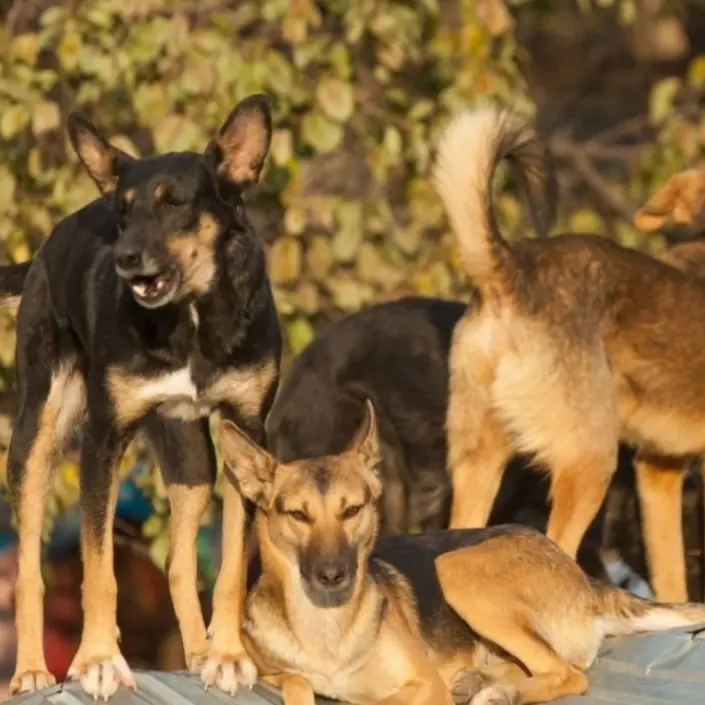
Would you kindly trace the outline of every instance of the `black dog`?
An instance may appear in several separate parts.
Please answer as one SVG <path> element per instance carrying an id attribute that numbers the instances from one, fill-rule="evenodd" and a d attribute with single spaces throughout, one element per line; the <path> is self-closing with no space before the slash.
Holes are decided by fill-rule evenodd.
<path id="1" fill-rule="evenodd" d="M 451 488 L 446 466 L 447 449 L 445 419 L 448 400 L 448 357 L 453 330 L 467 305 L 439 299 L 413 297 L 371 307 L 352 315 L 329 327 L 300 354 L 284 377 L 266 424 L 270 451 L 281 462 L 341 453 L 363 419 L 366 397 L 373 402 L 377 417 L 384 491 L 382 497 L 382 533 L 404 533 L 412 529 L 430 531 L 448 527 Z M 518 457 L 511 461 L 493 510 L 491 523 L 518 522 L 544 530 L 548 511 L 548 487 L 543 477 L 529 470 L 529 459 Z M 595 577 L 606 577 L 599 556 L 602 528 L 601 515 L 592 527 L 578 559 L 585 569 Z M 629 466 L 634 452 L 626 447 L 620 448 L 620 466 Z"/>
<path id="2" fill-rule="evenodd" d="M 11 683 L 12 692 L 33 691 L 53 681 L 47 670 L 42 645 L 42 582 L 40 572 L 40 545 L 44 502 L 58 456 L 72 427 L 83 423 L 80 469 L 82 525 L 84 627 L 81 644 L 70 671 L 91 695 L 108 698 L 121 683 L 134 687 L 134 680 L 118 646 L 112 536 L 118 462 L 137 429 L 145 432 L 155 450 L 168 490 L 171 507 L 169 583 L 189 666 L 203 669 L 203 680 L 233 691 L 239 681 L 252 681 L 256 674 L 243 649 L 238 630 L 243 587 L 244 503 L 230 482 L 224 483 L 224 562 L 215 588 L 210 647 L 197 593 L 196 531 L 211 495 L 217 467 L 206 416 L 216 407 L 260 444 L 265 443 L 264 421 L 275 394 L 279 371 L 281 339 L 262 246 L 246 219 L 241 192 L 258 179 L 271 139 L 270 101 L 264 96 L 251 96 L 237 105 L 203 154 L 186 152 L 134 159 L 108 143 L 87 120 L 73 114 L 69 119 L 69 139 L 103 196 L 60 223 L 32 262 L 0 269 L 0 290 L 7 296 L 22 295 L 18 316 L 16 357 L 20 408 L 9 450 L 8 479 L 19 528 L 19 575 L 16 588 L 17 668 Z"/>

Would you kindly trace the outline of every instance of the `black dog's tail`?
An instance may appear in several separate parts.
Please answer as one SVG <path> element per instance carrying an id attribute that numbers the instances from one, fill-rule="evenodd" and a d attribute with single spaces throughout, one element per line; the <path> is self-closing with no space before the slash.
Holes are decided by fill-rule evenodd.
<path id="1" fill-rule="evenodd" d="M 13 303 L 13 299 L 17 299 L 21 296 L 26 278 L 32 263 L 32 260 L 26 262 L 4 266 L 0 267 L 0 306 Z"/>
<path id="2" fill-rule="evenodd" d="M 556 211 L 557 191 L 555 176 L 545 149 L 531 125 L 519 115 L 490 104 L 458 114 L 446 128 L 440 140 L 433 175 L 436 186 L 457 236 L 460 253 L 468 275 L 481 293 L 490 289 L 497 293 L 508 293 L 517 268 L 511 248 L 503 237 L 495 220 L 492 195 L 492 180 L 498 164 L 504 159 L 515 167 L 529 198 L 529 206 L 537 236 L 545 236 L 553 223 Z"/>

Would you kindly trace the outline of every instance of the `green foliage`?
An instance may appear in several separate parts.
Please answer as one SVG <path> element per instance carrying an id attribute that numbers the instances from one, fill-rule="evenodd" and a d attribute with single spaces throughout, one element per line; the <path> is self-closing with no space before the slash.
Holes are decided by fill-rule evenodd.
<path id="1" fill-rule="evenodd" d="M 85 0 L 79 3 L 40 4 L 41 12 L 19 34 L 0 29 L 0 243 L 1 259 L 23 261 L 36 251 L 58 220 L 96 197 L 96 191 L 68 147 L 64 126 L 69 111 L 83 111 L 129 153 L 203 148 L 235 103 L 252 92 L 264 91 L 274 98 L 275 122 L 269 166 L 263 182 L 249 199 L 253 222 L 268 244 L 269 265 L 289 352 L 297 352 L 311 340 L 321 322 L 379 300 L 414 292 L 452 297 L 467 291 L 444 215 L 428 177 L 433 145 L 449 113 L 488 95 L 531 116 L 535 108 L 520 70 L 513 21 L 502 0 L 327 0 L 219 0 L 187 3 L 173 0 Z M 699 157 L 704 126 L 696 118 L 673 110 L 683 91 L 699 92 L 705 82 L 705 59 L 698 58 L 683 78 L 672 78 L 654 86 L 650 109 L 660 137 L 640 154 L 625 186 L 622 172 L 609 172 L 607 179 L 628 202 L 637 203 L 674 171 Z M 580 202 L 562 226 L 587 228 L 644 244 L 623 221 L 618 228 L 592 202 Z M 526 224 L 524 209 L 508 194 L 498 200 L 500 221 L 510 231 Z M 75 500 L 74 471 L 67 465 L 52 502 L 55 509 Z M 11 321 L 2 311 L 2 366 L 12 368 Z M 622 21 L 633 21 L 633 1 L 598 3 L 620 7 Z M 164 525 L 156 517 L 149 528 L 163 554 Z M 160 514 L 167 510 L 163 489 L 156 480 L 148 490 L 157 497 Z M 550 2 L 515 0 L 508 5 L 536 7 L 546 15 Z"/>

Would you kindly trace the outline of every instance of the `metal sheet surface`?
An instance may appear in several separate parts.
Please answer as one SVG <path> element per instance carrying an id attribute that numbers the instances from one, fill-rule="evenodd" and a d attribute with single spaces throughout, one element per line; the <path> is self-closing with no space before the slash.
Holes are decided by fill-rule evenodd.
<path id="1" fill-rule="evenodd" d="M 703 705 L 705 701 L 705 624 L 699 627 L 682 628 L 660 633 L 607 639 L 596 662 L 590 671 L 590 689 L 586 695 L 568 697 L 556 702 L 562 705 Z M 111 705 L 243 705 L 283 705 L 277 689 L 259 683 L 252 691 L 241 691 L 233 698 L 215 689 L 205 690 L 197 676 L 184 673 L 168 673 L 152 671 L 135 671 L 138 692 L 122 690 L 110 701 Z M 78 683 L 70 682 L 49 687 L 40 693 L 15 697 L 5 702 L 13 705 L 95 705 L 95 701 L 84 693 Z M 334 701 L 318 697 L 319 705 L 328 705 Z"/>

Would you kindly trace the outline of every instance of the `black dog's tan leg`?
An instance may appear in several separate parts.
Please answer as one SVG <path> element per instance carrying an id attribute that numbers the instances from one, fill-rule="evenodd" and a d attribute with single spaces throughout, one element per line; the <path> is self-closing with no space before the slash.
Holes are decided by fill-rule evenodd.
<path id="1" fill-rule="evenodd" d="M 647 561 L 651 582 L 658 600 L 666 602 L 682 602 L 688 600 L 684 542 L 682 526 L 682 495 L 687 459 L 659 457 L 639 453 L 635 461 L 636 474 Z"/>
<path id="2" fill-rule="evenodd" d="M 10 692 L 15 693 L 36 691 L 56 681 L 48 671 L 44 655 L 43 638 L 44 585 L 41 574 L 41 544 L 44 508 L 51 482 L 52 468 L 53 426 L 57 411 L 43 404 L 38 412 L 24 407 L 18 417 L 9 450 L 8 465 L 8 479 L 19 536 L 18 576 L 15 588 L 15 614 L 17 637 L 17 659 L 15 673 L 10 683 Z M 36 427 L 36 435 L 31 435 L 31 427 Z"/>
<path id="3" fill-rule="evenodd" d="M 585 693 L 589 681 L 582 671 L 567 663 L 533 628 L 535 605 L 523 594 L 512 588 L 500 596 L 490 588 L 499 586 L 502 572 L 507 570 L 502 550 L 521 551 L 521 546 L 511 547 L 511 539 L 497 539 L 471 548 L 458 549 L 436 559 L 436 567 L 443 594 L 449 605 L 482 637 L 499 646 L 525 666 L 531 676 L 523 678 L 519 672 L 506 675 L 505 679 L 487 687 L 476 694 L 472 700 L 473 705 L 485 705 L 489 703 L 523 704 L 544 702 L 569 695 Z M 575 628 L 590 631 L 591 624 L 580 624 Z M 583 635 L 579 633 L 575 636 L 577 649 Z M 588 643 L 581 645 L 587 654 L 591 647 Z M 497 556 L 497 564 L 492 565 L 493 556 Z M 552 558 L 544 558 L 550 567 Z M 586 642 L 595 640 L 587 637 Z"/>
<path id="4" fill-rule="evenodd" d="M 431 678 L 427 680 L 412 681 L 405 686 L 396 693 L 377 702 L 376 705 L 453 705 L 452 695 L 440 678 Z"/>
<path id="5" fill-rule="evenodd" d="M 83 566 L 82 598 L 84 621 L 80 646 L 68 672 L 70 678 L 80 679 L 83 688 L 89 695 L 106 699 L 116 692 L 120 684 L 136 688 L 134 678 L 118 647 L 117 616 L 117 586 L 114 573 L 113 550 L 113 528 L 118 485 L 117 467 L 126 439 L 121 442 L 114 428 L 107 424 L 101 424 L 95 416 L 89 419 L 83 438 L 80 469 L 82 521 L 81 530 L 81 547 Z M 91 405 L 91 409 L 102 407 Z"/>
<path id="6" fill-rule="evenodd" d="M 83 380 L 68 354 L 68 344 L 63 347 L 63 357 L 58 354 L 58 332 L 51 317 L 51 304 L 44 271 L 35 263 L 27 278 L 18 320 L 17 379 L 20 407 L 10 443 L 7 472 L 11 500 L 19 535 L 19 551 L 18 574 L 15 592 L 15 619 L 17 635 L 17 659 L 15 672 L 10 683 L 11 692 L 30 692 L 54 682 L 54 677 L 48 672 L 43 649 L 43 602 L 44 586 L 41 574 L 41 540 L 45 505 L 57 460 L 64 447 L 66 438 L 84 410 L 85 397 Z"/>
<path id="7" fill-rule="evenodd" d="M 206 629 L 198 593 L 197 535 L 201 521 L 211 499 L 216 470 L 216 460 L 207 420 L 186 423 L 175 420 L 166 420 L 151 414 L 144 425 L 159 462 L 166 485 L 171 507 L 169 549 L 167 563 L 167 572 L 171 595 L 179 625 L 187 666 L 193 673 L 204 665 L 208 646 Z"/>
<path id="8" fill-rule="evenodd" d="M 223 499 L 222 561 L 214 589 L 213 604 L 213 614 L 209 629 L 211 637 L 211 643 L 206 664 L 202 672 L 202 680 L 206 686 L 216 685 L 222 690 L 231 694 L 236 692 L 239 683 L 252 686 L 257 678 L 257 669 L 245 650 L 240 633 L 244 610 L 247 567 L 245 549 L 246 515 L 244 500 L 227 475 L 222 483 Z"/>

